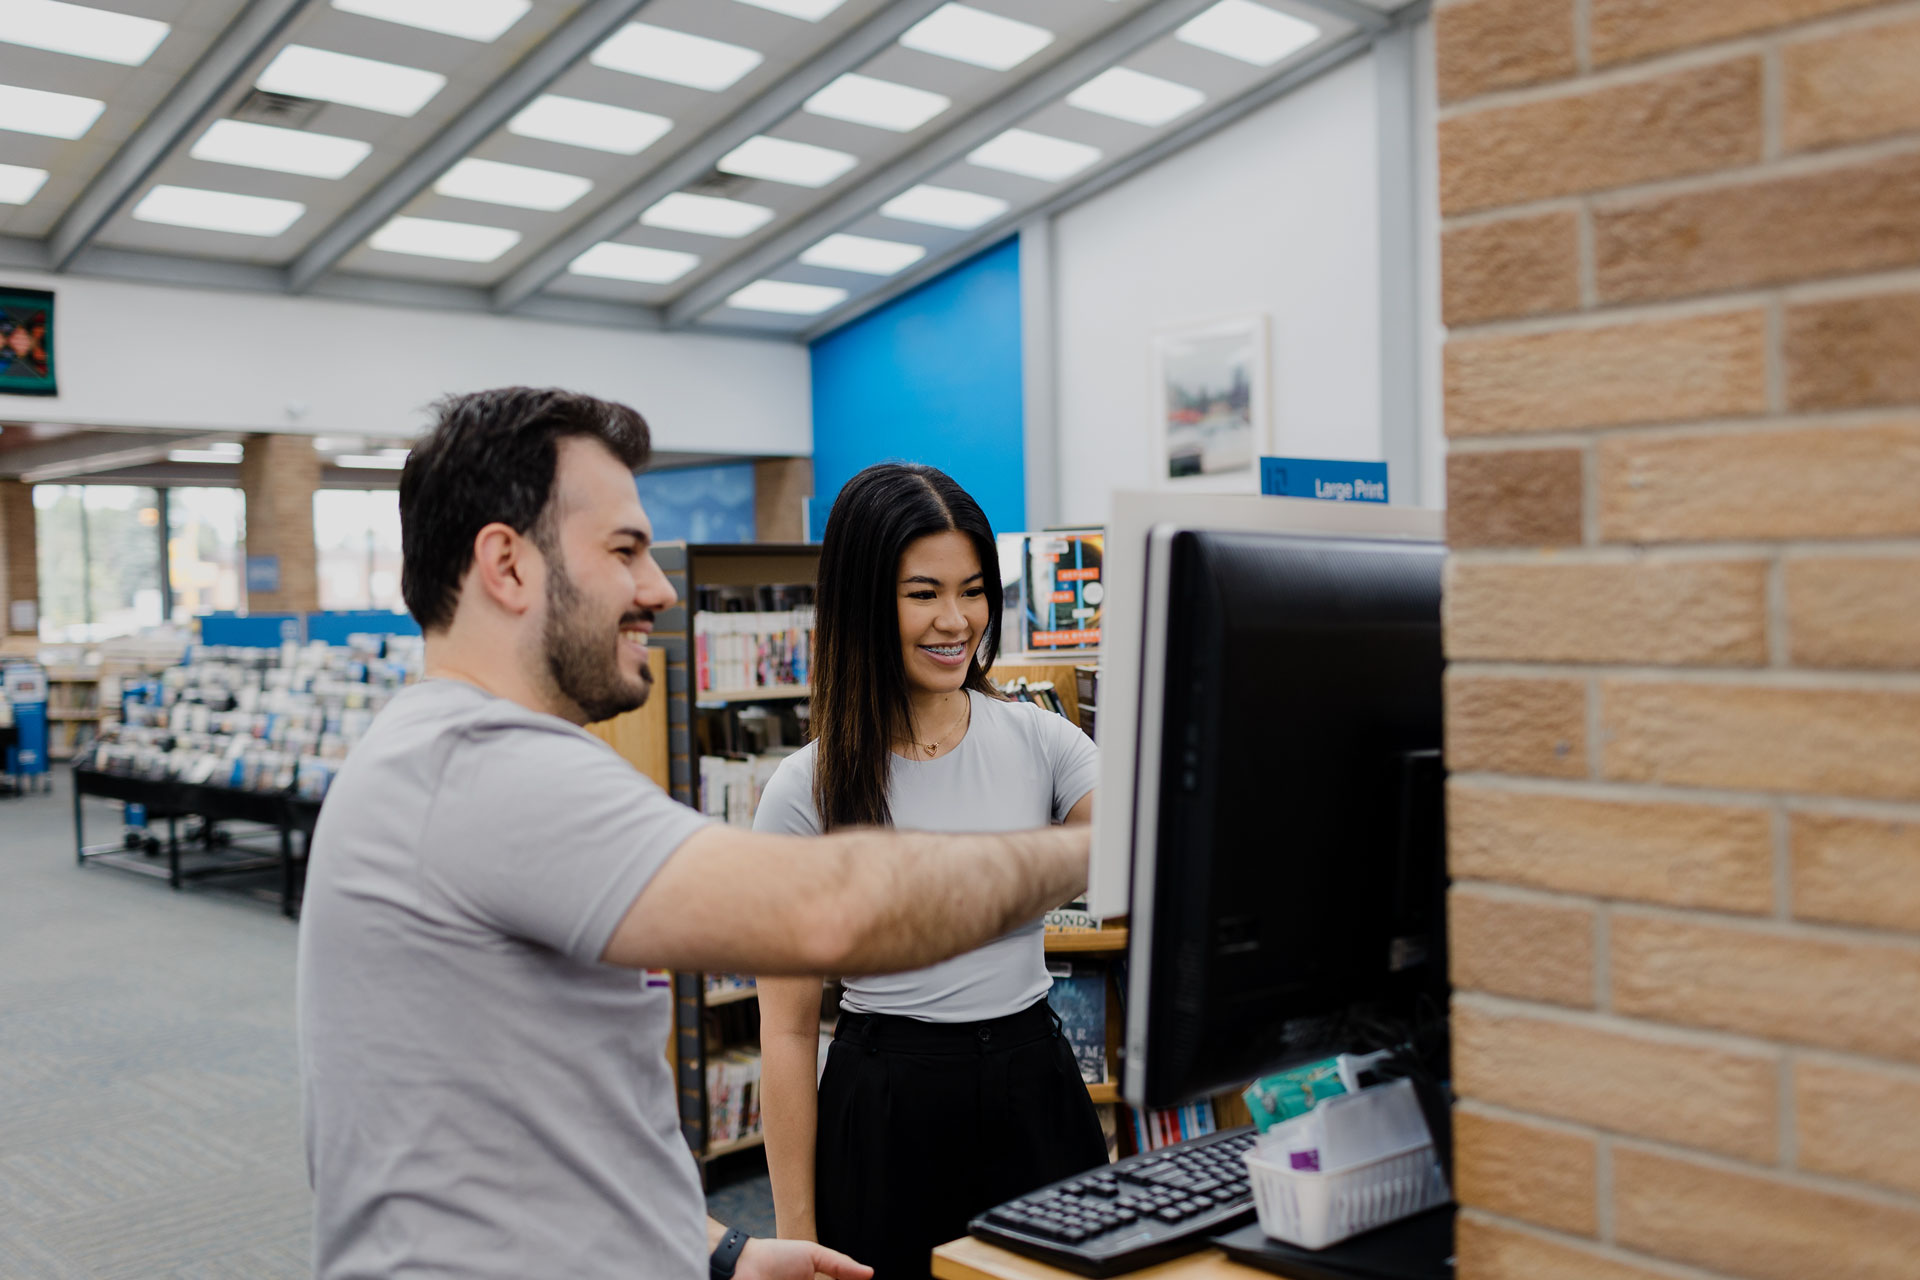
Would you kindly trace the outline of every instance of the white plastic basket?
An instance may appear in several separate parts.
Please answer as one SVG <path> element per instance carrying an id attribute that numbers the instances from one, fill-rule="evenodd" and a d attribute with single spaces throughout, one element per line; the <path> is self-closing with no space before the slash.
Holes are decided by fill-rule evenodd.
<path id="1" fill-rule="evenodd" d="M 1411 1148 L 1331 1172 L 1305 1171 L 1280 1166 L 1261 1158 L 1256 1150 L 1245 1154 L 1260 1224 L 1266 1235 L 1303 1248 L 1317 1249 L 1447 1202 L 1451 1196 L 1431 1140 Z"/>

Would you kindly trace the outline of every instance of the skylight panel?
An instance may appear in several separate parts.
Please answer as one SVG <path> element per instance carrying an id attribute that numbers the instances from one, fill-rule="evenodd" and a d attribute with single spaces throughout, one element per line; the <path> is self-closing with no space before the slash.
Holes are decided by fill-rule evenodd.
<path id="1" fill-rule="evenodd" d="M 1317 40 L 1321 30 L 1313 23 L 1248 0 L 1222 0 L 1177 29 L 1175 35 L 1180 41 L 1261 67 L 1271 66 Z"/>
<path id="2" fill-rule="evenodd" d="M 365 141 L 228 119 L 216 120 L 189 151 L 194 159 L 337 180 L 352 171 L 372 151 L 372 145 Z"/>
<path id="3" fill-rule="evenodd" d="M 748 5 L 813 22 L 831 14 L 843 4 L 846 0 L 738 0 Z"/>
<path id="4" fill-rule="evenodd" d="M 839 233 L 827 237 L 802 253 L 799 260 L 805 264 L 883 276 L 895 274 L 925 257 L 928 249 L 921 245 Z"/>
<path id="5" fill-rule="evenodd" d="M 82 138 L 104 110 L 105 102 L 91 98 L 0 84 L 0 129 L 70 140 Z"/>
<path id="6" fill-rule="evenodd" d="M 811 96 L 804 105 L 805 110 L 813 114 L 897 132 L 910 132 L 942 113 L 952 104 L 945 95 L 853 73 L 845 73 Z"/>
<path id="7" fill-rule="evenodd" d="M 41 188 L 49 176 L 49 172 L 43 169 L 0 163 L 0 203 L 16 205 L 23 205 L 31 201 Z"/>
<path id="8" fill-rule="evenodd" d="M 1102 156 L 1100 148 L 1015 128 L 1009 129 L 969 153 L 967 161 L 981 166 L 1047 181 L 1060 181 L 1097 162 Z"/>
<path id="9" fill-rule="evenodd" d="M 521 233 L 512 229 L 417 217 L 396 216 L 368 239 L 369 247 L 380 251 L 477 263 L 492 262 L 513 248 L 522 238 Z"/>
<path id="10" fill-rule="evenodd" d="M 567 269 L 572 274 L 645 283 L 664 284 L 678 280 L 699 264 L 700 256 L 691 253 L 613 242 L 603 242 L 593 246 L 573 260 Z"/>
<path id="11" fill-rule="evenodd" d="M 54 0 L 10 0 L 0 8 L 0 41 L 129 66 L 142 66 L 169 34 L 171 25 L 162 21 Z"/>
<path id="12" fill-rule="evenodd" d="M 880 214 L 892 218 L 959 230 L 970 230 L 997 219 L 1009 211 L 1011 205 L 1005 200 L 985 194 L 921 184 L 909 189 L 881 206 Z"/>
<path id="13" fill-rule="evenodd" d="M 957 3 L 947 3 L 901 35 L 898 42 L 905 47 L 1001 72 L 1015 67 L 1053 42 L 1053 33 L 1040 27 Z"/>
<path id="14" fill-rule="evenodd" d="M 412 117 L 446 85 L 446 77 L 435 72 L 299 45 L 287 45 L 273 58 L 255 83 L 264 91 L 324 100 L 398 116 Z"/>
<path id="15" fill-rule="evenodd" d="M 332 0 L 332 7 L 341 11 L 489 44 L 496 40 L 520 20 L 531 8 L 531 0 Z"/>
<path id="16" fill-rule="evenodd" d="M 815 315 L 830 309 L 845 301 L 849 295 L 848 290 L 839 287 L 768 280 L 763 279 L 748 285 L 729 296 L 728 305 L 737 308 L 798 315 Z"/>
<path id="17" fill-rule="evenodd" d="M 638 154 L 671 129 L 673 121 L 657 114 L 553 94 L 542 94 L 509 121 L 508 130 L 518 135 L 629 156 Z"/>
<path id="18" fill-rule="evenodd" d="M 458 162 L 436 181 L 433 188 L 441 195 L 550 212 L 566 209 L 593 188 L 594 183 L 586 178 L 554 171 L 469 157 Z"/>
<path id="19" fill-rule="evenodd" d="M 303 215 L 307 206 L 297 201 L 245 195 L 163 184 L 153 187 L 132 210 L 132 216 L 141 221 L 269 238 L 282 234 Z"/>
<path id="20" fill-rule="evenodd" d="M 812 188 L 825 186 L 853 168 L 858 162 L 855 156 L 834 149 L 761 135 L 749 139 L 721 158 L 716 167 L 725 172 Z"/>
<path id="21" fill-rule="evenodd" d="M 774 217 L 774 211 L 763 206 L 719 197 L 703 196 L 685 192 L 676 192 L 668 195 L 645 211 L 639 220 L 645 225 L 727 238 L 743 237 L 762 227 Z"/>
<path id="22" fill-rule="evenodd" d="M 710 91 L 722 91 L 732 86 L 764 61 L 764 56 L 753 49 L 640 22 L 631 22 L 596 48 L 588 60 L 595 66 Z"/>
<path id="23" fill-rule="evenodd" d="M 1077 108 L 1151 127 L 1164 125 L 1196 108 L 1206 100 L 1205 92 L 1189 86 L 1122 67 L 1112 67 L 1090 80 L 1067 96 L 1066 103 Z"/>

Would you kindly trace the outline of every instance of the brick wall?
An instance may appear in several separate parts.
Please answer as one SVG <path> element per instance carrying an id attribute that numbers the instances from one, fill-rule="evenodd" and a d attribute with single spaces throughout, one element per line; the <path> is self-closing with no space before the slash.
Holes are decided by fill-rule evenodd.
<path id="1" fill-rule="evenodd" d="M 314 538 L 313 494 L 319 486 L 321 463 L 310 436 L 257 434 L 247 438 L 240 471 L 246 506 L 245 555 L 274 556 L 279 560 L 280 588 L 277 592 L 247 591 L 247 606 L 250 612 L 309 611 L 318 609 L 317 556 Z"/>
<path id="2" fill-rule="evenodd" d="M 1651 1277 L 1907 1280 L 1920 1276 L 1920 4 L 1846 0 L 1443 0 L 1437 10 L 1449 473 L 1448 739 L 1459 1116 L 1460 1273 L 1464 1280 L 1644 1280 Z"/>
<path id="3" fill-rule="evenodd" d="M 37 528 L 31 486 L 13 479 L 0 479 L 0 635 L 13 633 L 11 604 L 15 601 L 31 601 L 38 605 Z"/>

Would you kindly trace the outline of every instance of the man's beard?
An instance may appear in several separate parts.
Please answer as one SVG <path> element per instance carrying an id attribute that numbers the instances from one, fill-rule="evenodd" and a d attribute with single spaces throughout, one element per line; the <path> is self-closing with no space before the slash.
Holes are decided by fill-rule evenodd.
<path id="1" fill-rule="evenodd" d="M 640 666 L 638 683 L 627 680 L 619 669 L 619 631 L 610 637 L 592 618 L 585 599 L 571 581 L 557 553 L 546 557 L 551 568 L 547 593 L 547 618 L 542 636 L 548 671 L 558 692 L 578 706 L 587 724 L 603 721 L 643 705 L 652 685 L 652 673 L 646 662 Z M 621 616 L 620 628 L 653 619 L 651 610 L 633 610 Z"/>

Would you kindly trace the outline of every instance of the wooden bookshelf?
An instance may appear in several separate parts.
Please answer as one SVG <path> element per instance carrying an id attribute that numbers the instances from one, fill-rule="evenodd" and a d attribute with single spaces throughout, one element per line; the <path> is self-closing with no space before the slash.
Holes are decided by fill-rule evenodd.
<path id="1" fill-rule="evenodd" d="M 1112 1082 L 1100 1084 L 1093 1084 L 1088 1086 L 1088 1093 L 1091 1100 L 1095 1105 L 1107 1105 L 1121 1103 L 1119 1084 Z"/>
<path id="2" fill-rule="evenodd" d="M 696 704 L 702 708 L 770 701 L 804 700 L 811 697 L 811 685 L 791 685 L 787 686 L 768 686 L 749 689 L 698 692 L 695 696 Z"/>
<path id="3" fill-rule="evenodd" d="M 660 649 L 649 649 L 649 665 L 653 678 L 653 691 L 643 706 L 612 719 L 587 726 L 588 731 L 607 742 L 638 771 L 666 789 L 670 784 L 668 727 L 667 656 Z"/>
<path id="4" fill-rule="evenodd" d="M 764 1130 L 758 1130 L 729 1142 L 709 1145 L 698 1157 L 703 1161 L 710 1161 L 736 1152 L 764 1146 L 765 1139 Z"/>
<path id="5" fill-rule="evenodd" d="M 1129 930 L 1125 925 L 1105 927 L 1099 930 L 1047 932 L 1045 936 L 1045 950 L 1047 954 L 1112 954 L 1125 952 L 1129 944 Z"/>
<path id="6" fill-rule="evenodd" d="M 709 1008 L 718 1007 L 751 999 L 757 999 L 758 993 L 756 986 L 717 991 L 709 990 L 704 993 L 704 1004 Z"/>

